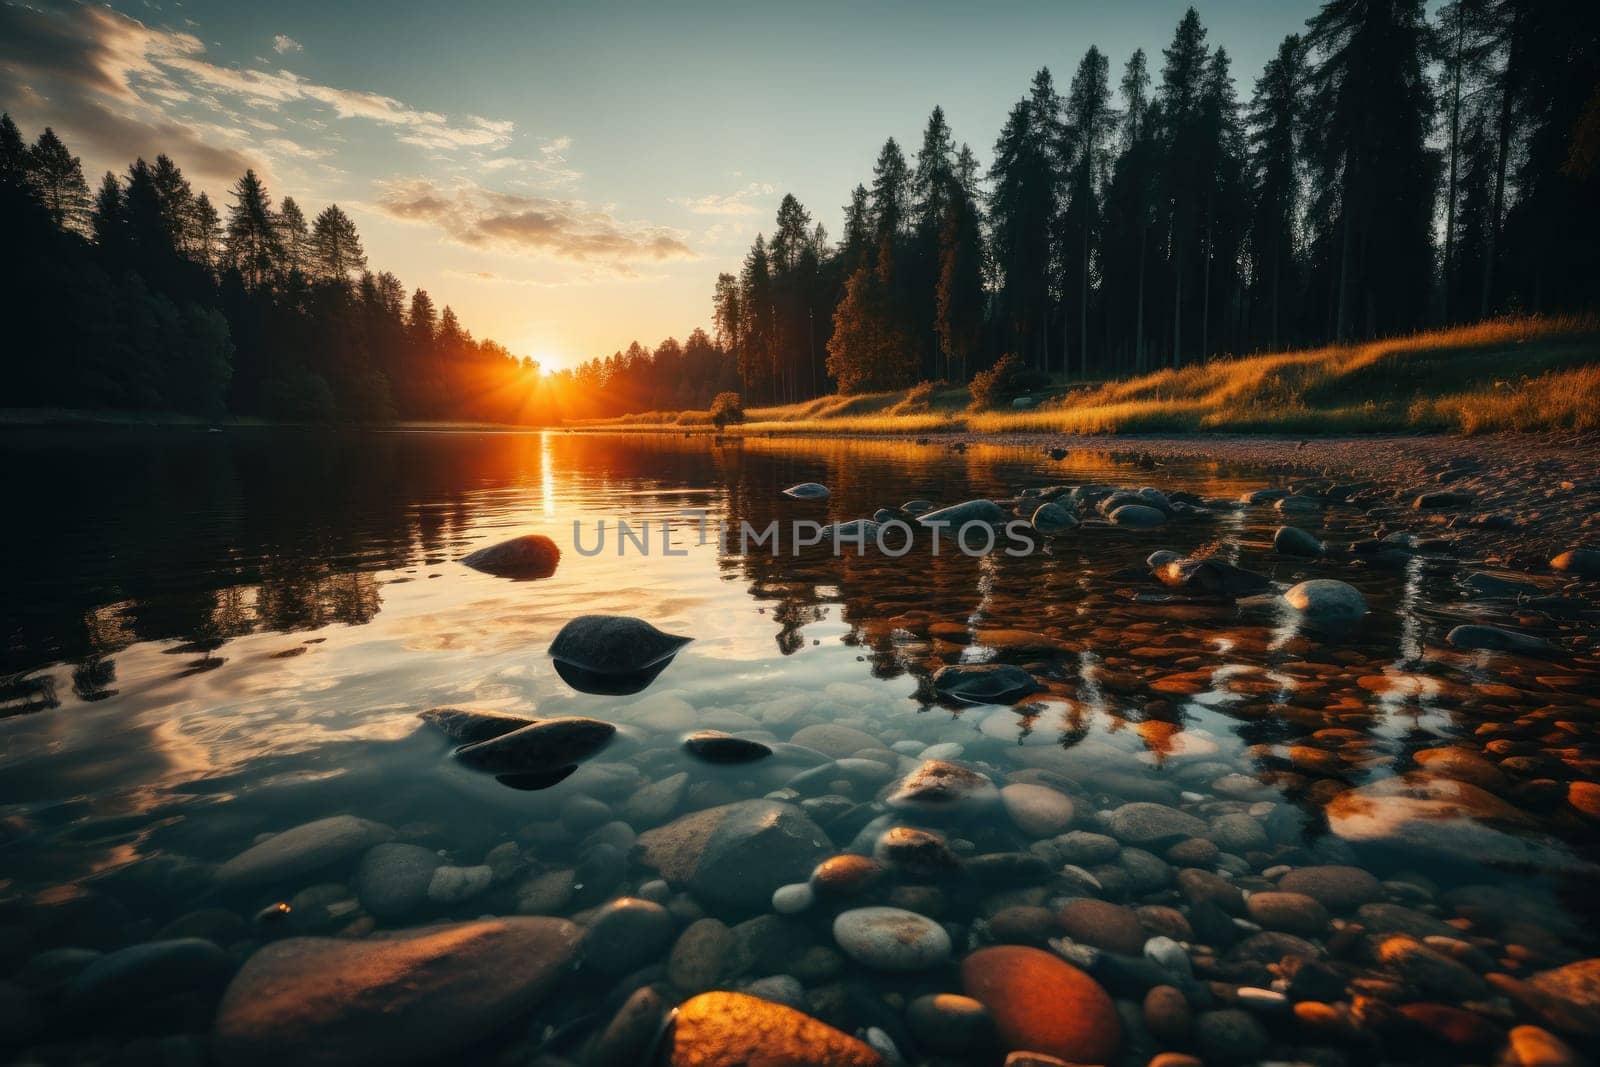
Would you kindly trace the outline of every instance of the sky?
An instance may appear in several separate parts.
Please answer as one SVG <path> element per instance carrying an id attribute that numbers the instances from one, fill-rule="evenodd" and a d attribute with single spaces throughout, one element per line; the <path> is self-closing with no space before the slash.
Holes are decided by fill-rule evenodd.
<path id="1" fill-rule="evenodd" d="M 356 220 L 371 264 L 451 305 L 469 329 L 556 368 L 708 326 L 716 273 L 736 269 L 757 232 L 770 232 L 779 199 L 792 191 L 835 238 L 853 185 L 866 181 L 885 137 L 894 136 L 912 158 L 931 107 L 942 105 L 958 144 L 968 141 L 985 167 L 1006 113 L 1043 65 L 1063 92 L 1085 49 L 1093 43 L 1110 57 L 1113 81 L 1134 47 L 1148 51 L 1153 77 L 1186 3 L 1047 0 L 979 5 L 941 2 L 639 3 L 306 2 L 254 3 L 160 0 L 93 5 L 47 0 L 0 1 L 0 102 L 30 139 L 49 124 L 82 159 L 92 187 L 103 172 L 166 151 L 222 208 L 228 186 L 249 166 L 262 174 L 274 199 L 292 195 L 308 217 L 335 201 Z M 1197 6 L 1212 45 L 1227 47 L 1243 99 L 1284 34 L 1299 31 L 1318 5 L 1308 0 L 1222 0 Z"/>

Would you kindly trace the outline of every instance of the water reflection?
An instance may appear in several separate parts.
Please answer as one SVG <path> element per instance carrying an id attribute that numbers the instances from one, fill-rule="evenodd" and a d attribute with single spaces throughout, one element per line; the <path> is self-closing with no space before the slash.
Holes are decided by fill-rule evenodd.
<path id="1" fill-rule="evenodd" d="M 431 804 L 471 822 L 460 797 L 503 807 L 512 791 L 446 776 L 417 779 L 436 754 L 403 747 L 423 707 L 463 704 L 541 715 L 647 716 L 676 700 L 696 713 L 742 714 L 761 702 L 792 697 L 896 722 L 910 736 L 947 731 L 977 747 L 1125 800 L 1223 780 L 1242 797 L 1287 798 L 1319 833 L 1325 804 L 1341 791 L 1415 770 L 1415 754 L 1450 741 L 1530 747 L 1561 782 L 1559 729 L 1590 750 L 1592 726 L 1576 714 L 1595 678 L 1590 669 L 1438 652 L 1461 598 L 1451 576 L 1414 559 L 1401 570 L 1308 563 L 1271 554 L 1271 508 L 1222 509 L 1211 519 L 1143 531 L 1087 526 L 1020 558 L 915 548 L 905 556 L 742 551 L 699 540 L 684 510 L 704 509 L 712 523 L 841 522 L 919 497 L 946 503 L 1057 483 L 1161 484 L 1224 500 L 1268 482 L 1258 474 L 1199 464 L 1148 472 L 1135 463 L 1077 452 L 1060 462 L 1026 449 L 974 446 L 961 453 L 915 444 L 533 434 L 235 432 L 219 434 L 13 432 L 0 442 L 23 499 L 56 498 L 68 487 L 81 508 L 0 531 L 5 596 L 0 714 L 9 716 L 0 795 L 45 836 L 81 821 L 137 815 L 135 830 L 107 839 L 77 836 L 60 873 L 112 867 L 165 847 L 217 857 L 281 817 L 278 797 L 311 816 L 375 804 L 400 773 L 418 781 L 402 815 L 424 819 Z M 1142 561 L 1157 547 L 1188 553 L 1210 544 L 1224 560 L 1286 583 L 1331 572 L 1361 587 L 1375 610 L 1358 632 L 1329 638 L 1240 611 L 1229 601 L 1177 597 L 1152 580 Z M 629 614 L 698 639 L 673 665 L 621 688 L 573 678 L 542 654 L 557 630 L 576 614 Z M 943 665 L 978 661 L 1023 665 L 1046 689 L 1015 707 L 939 707 L 926 681 Z M 547 580 L 509 583 L 460 566 L 467 551 L 529 531 L 550 534 L 564 550 L 561 568 Z M 571 553 L 572 523 L 677 521 L 682 557 Z M 1595 833 L 1562 810 L 1533 771 L 1503 788 L 1507 801 L 1583 853 Z M 1351 804 L 1360 817 L 1437 797 L 1372 793 Z M 183 813 L 241 798 L 207 835 L 184 825 Z M 1343 538 L 1377 532 L 1358 509 L 1327 516 Z M 788 500 L 779 490 L 809 480 L 831 487 L 827 502 Z M 560 796 L 567 773 L 520 786 Z"/>

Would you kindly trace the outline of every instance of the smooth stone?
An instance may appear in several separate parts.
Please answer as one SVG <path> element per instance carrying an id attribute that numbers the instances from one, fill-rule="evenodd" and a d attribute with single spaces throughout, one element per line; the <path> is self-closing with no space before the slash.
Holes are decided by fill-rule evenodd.
<path id="1" fill-rule="evenodd" d="M 349 858 L 373 846 L 391 840 L 395 833 L 387 826 L 350 815 L 338 815 L 314 821 L 280 832 L 226 861 L 215 872 L 216 882 L 225 889 L 251 888 L 305 875 Z"/>
<path id="2" fill-rule="evenodd" d="M 855 752 L 881 747 L 877 738 L 858 729 L 837 723 L 821 723 L 803 727 L 792 736 L 791 743 L 813 749 L 836 759 L 852 756 Z"/>
<path id="3" fill-rule="evenodd" d="M 897 972 L 925 970 L 948 960 L 952 948 L 949 934 L 936 922 L 913 912 L 891 907 L 868 907 L 849 910 L 838 914 L 833 923 L 834 939 L 841 951 L 860 964 L 878 970 Z"/>
<path id="4" fill-rule="evenodd" d="M 1251 920 L 1270 930 L 1278 930 L 1310 937 L 1320 936 L 1328 929 L 1329 915 L 1324 906 L 1313 897 L 1299 893 L 1279 891 L 1252 892 L 1246 900 L 1246 913 Z"/>
<path id="5" fill-rule="evenodd" d="M 633 897 L 623 897 L 608 902 L 599 909 L 589 923 L 583 950 L 584 966 L 606 976 L 620 977 L 654 962 L 667 952 L 675 939 L 676 929 L 671 913 L 660 904 Z"/>
<path id="6" fill-rule="evenodd" d="M 115 1012 L 146 1001 L 171 994 L 214 985 L 225 979 L 234 969 L 234 962 L 213 942 L 198 938 L 183 938 L 137 944 L 98 957 L 81 970 L 66 987 L 65 1005 L 69 1011 L 83 1013 Z"/>
<path id="7" fill-rule="evenodd" d="M 1057 916 L 1059 924 L 1067 936 L 1078 942 L 1125 955 L 1137 955 L 1142 952 L 1147 936 L 1136 914 L 1129 908 L 1105 901 L 1086 897 L 1069 901 L 1061 909 Z"/>
<path id="8" fill-rule="evenodd" d="M 1149 802 L 1134 802 L 1125 804 L 1109 813 L 1106 819 L 1108 829 L 1118 840 L 1135 845 L 1147 845 L 1204 835 L 1207 830 L 1206 824 L 1198 818 L 1165 805 Z"/>
<path id="9" fill-rule="evenodd" d="M 826 486 L 816 482 L 803 482 L 782 490 L 783 495 L 796 499 L 807 500 L 823 500 L 828 499 L 830 492 Z"/>
<path id="10" fill-rule="evenodd" d="M 487 865 L 478 865 L 469 867 L 451 866 L 439 866 L 432 874 L 427 893 L 429 901 L 444 904 L 454 904 L 470 899 L 487 889 L 495 879 L 493 869 Z"/>
<path id="11" fill-rule="evenodd" d="M 967 767 L 946 760 L 926 760 L 900 781 L 896 787 L 884 800 L 889 809 L 925 816 L 943 816 L 962 817 L 982 812 L 999 800 L 1000 793 L 990 778 Z"/>
<path id="12" fill-rule="evenodd" d="M 1353 585 L 1334 579 L 1312 579 L 1293 586 L 1282 595 L 1285 603 L 1312 623 L 1327 626 L 1344 626 L 1357 622 L 1370 611 L 1365 598 Z"/>
<path id="13" fill-rule="evenodd" d="M 590 1046 L 585 1061 L 587 1067 L 612 1067 L 616 1064 L 628 1064 L 640 1062 L 661 1029 L 667 1008 L 659 993 L 651 986 L 644 986 L 633 992 Z"/>
<path id="14" fill-rule="evenodd" d="M 536 579 L 550 577 L 557 568 L 561 555 L 559 548 L 551 538 L 542 534 L 528 534 L 476 550 L 463 558 L 462 563 L 471 568 L 496 576 L 523 579 Z"/>
<path id="15" fill-rule="evenodd" d="M 953 993 L 924 994 L 911 1001 L 906 1010 L 906 1023 L 912 1034 L 924 1047 L 943 1053 L 964 1053 L 990 1045 L 994 1036 L 994 1022 L 987 1008 L 976 999 Z"/>
<path id="16" fill-rule="evenodd" d="M 1269 838 L 1261 822 L 1246 814 L 1237 813 L 1220 816 L 1212 820 L 1209 827 L 1209 837 L 1221 850 L 1241 855 L 1251 851 L 1265 850 L 1269 844 Z"/>
<path id="17" fill-rule="evenodd" d="M 534 875 L 518 886 L 516 893 L 516 909 L 520 915 L 551 915 L 564 911 L 573 897 L 576 883 L 576 872 L 571 869 L 557 869 Z"/>
<path id="18" fill-rule="evenodd" d="M 1192 976 L 1193 963 L 1186 950 L 1175 939 L 1164 936 L 1155 936 L 1146 941 L 1143 947 L 1143 957 L 1156 963 L 1172 974 L 1184 977 Z"/>
<path id="19" fill-rule="evenodd" d="M 590 718 L 574 716 L 540 720 L 520 729 L 458 749 L 455 755 L 461 762 L 476 769 L 496 774 L 514 774 L 552 770 L 573 764 L 592 755 L 609 744 L 616 733 L 616 727 L 612 723 Z"/>
<path id="20" fill-rule="evenodd" d="M 1533 1006 L 1557 1030 L 1575 1035 L 1593 1038 L 1600 1037 L 1600 958 L 1591 958 L 1536 973 L 1527 979 L 1526 986 L 1535 993 Z"/>
<path id="21" fill-rule="evenodd" d="M 1284 875 L 1278 882 L 1278 889 L 1313 897 L 1332 912 L 1347 912 L 1382 898 L 1382 888 L 1377 878 L 1363 869 L 1351 866 L 1328 865 L 1297 868 Z"/>
<path id="22" fill-rule="evenodd" d="M 783 915 L 792 915 L 801 913 L 809 909 L 815 903 L 815 891 L 808 883 L 802 882 L 782 886 L 775 890 L 772 897 L 772 906 L 774 911 Z"/>
<path id="23" fill-rule="evenodd" d="M 1458 1002 L 1479 999 L 1487 993 L 1488 987 L 1480 976 L 1461 963 L 1407 936 L 1399 935 L 1386 938 L 1378 947 L 1376 954 L 1378 961 L 1396 972 L 1407 982 L 1424 990 Z"/>
<path id="24" fill-rule="evenodd" d="M 1259 594 L 1272 587 L 1269 578 L 1216 559 L 1180 558 L 1162 561 L 1159 566 L 1152 568 L 1154 575 L 1163 585 L 1180 590 L 1188 595 L 1234 598 Z"/>
<path id="25" fill-rule="evenodd" d="M 1560 553 L 1551 559 L 1550 564 L 1551 568 L 1560 573 L 1574 574 L 1582 577 L 1591 578 L 1600 577 L 1600 550 L 1577 548 Z"/>
<path id="26" fill-rule="evenodd" d="M 712 988 L 730 976 L 738 942 L 731 928 L 717 918 L 704 917 L 688 925 L 673 943 L 667 962 L 667 976 L 674 986 L 688 993 L 696 993 Z"/>
<path id="27" fill-rule="evenodd" d="M 939 526 L 947 528 L 951 533 L 970 523 L 997 525 L 1004 523 L 1009 516 L 1006 511 L 993 501 L 986 499 L 975 499 L 920 514 L 917 518 L 920 523 L 927 526 Z"/>
<path id="28" fill-rule="evenodd" d="M 1177 879 L 1179 888 L 1186 898 L 1197 904 L 1203 902 L 1215 905 L 1234 915 L 1243 915 L 1247 907 L 1242 892 L 1238 886 L 1215 873 L 1195 868 L 1186 868 L 1178 872 Z"/>
<path id="29" fill-rule="evenodd" d="M 1041 785 L 1015 782 L 1000 789 L 1001 802 L 1012 821 L 1024 834 L 1036 838 L 1049 837 L 1061 834 L 1072 821 L 1074 814 L 1073 801 L 1060 791 Z"/>
<path id="30" fill-rule="evenodd" d="M 872 858 L 854 854 L 843 854 L 826 859 L 815 868 L 809 880 L 809 885 L 817 894 L 836 899 L 854 896 L 872 888 L 882 881 L 885 874 L 885 868 Z"/>
<path id="31" fill-rule="evenodd" d="M 355 880 L 356 894 L 362 905 L 370 914 L 382 920 L 402 917 L 420 906 L 428 899 L 431 880 L 443 861 L 435 852 L 414 844 L 391 842 L 370 848 L 362 858 Z"/>
<path id="32" fill-rule="evenodd" d="M 1159 1041 L 1168 1045 L 1181 1045 L 1187 1043 L 1193 1022 L 1192 1012 L 1186 999 L 1180 990 L 1170 985 L 1162 985 L 1151 988 L 1145 995 L 1142 1007 L 1143 1018 L 1146 1026 Z"/>
<path id="33" fill-rule="evenodd" d="M 1557 653 L 1559 649 L 1547 641 L 1537 637 L 1487 625 L 1468 624 L 1456 626 L 1446 634 L 1446 641 L 1454 647 L 1467 650 L 1479 650 L 1502 651 L 1535 656 L 1549 656 Z"/>
<path id="34" fill-rule="evenodd" d="M 679 772 L 639 788 L 621 805 L 621 815 L 632 826 L 647 828 L 657 826 L 669 819 L 680 807 L 689 787 L 690 777 L 687 772 Z"/>
<path id="35" fill-rule="evenodd" d="M 897 826 L 884 831 L 873 844 L 873 857 L 879 864 L 914 878 L 934 878 L 960 869 L 960 862 L 944 839 L 937 834 L 916 828 Z"/>
<path id="36" fill-rule="evenodd" d="M 773 892 L 781 886 L 807 880 L 814 867 L 834 850 L 831 840 L 797 807 L 780 801 L 747 800 L 695 812 L 640 834 L 636 848 L 643 863 L 674 883 L 686 886 L 697 898 L 715 904 L 760 911 L 770 904 Z"/>
<path id="37" fill-rule="evenodd" d="M 683 743 L 683 747 L 690 755 L 707 762 L 721 764 L 742 764 L 762 759 L 772 754 L 772 749 L 763 743 L 713 730 L 703 730 L 690 735 Z"/>
<path id="38" fill-rule="evenodd" d="M 884 1067 L 884 1058 L 869 1045 L 797 1010 L 741 993 L 711 992 L 690 998 L 677 1008 L 670 1038 L 670 1051 L 665 1061 L 672 1067 L 750 1067 L 754 1065 L 806 1065 L 810 1067 Z"/>
<path id="39" fill-rule="evenodd" d="M 1002 908 L 988 917 L 987 924 L 989 939 L 995 944 L 1022 944 L 1042 948 L 1046 947 L 1051 938 L 1059 936 L 1062 932 L 1056 914 L 1046 907 L 1026 905 L 1015 905 Z"/>
<path id="40" fill-rule="evenodd" d="M 576 617 L 565 624 L 550 645 L 549 653 L 552 658 L 600 675 L 628 674 L 644 670 L 671 658 L 693 639 L 663 632 L 644 620 L 626 616 L 593 614 Z"/>
<path id="41" fill-rule="evenodd" d="M 1013 664 L 952 664 L 940 668 L 932 677 L 933 686 L 939 695 L 970 704 L 1010 704 L 1038 691 L 1042 688 L 1029 672 Z"/>
<path id="42" fill-rule="evenodd" d="M 1031 524 L 1036 531 L 1047 536 L 1057 534 L 1074 529 L 1079 525 L 1079 521 L 1071 511 L 1057 503 L 1048 502 L 1039 506 L 1033 513 L 1030 520 Z"/>
<path id="43" fill-rule="evenodd" d="M 1509 1046 L 1506 1061 L 1507 1067 L 1579 1067 L 1584 1062 L 1581 1056 L 1567 1043 L 1543 1028 L 1531 1025 L 1513 1027 L 1508 1036 Z"/>
<path id="44" fill-rule="evenodd" d="M 1279 526 L 1275 532 L 1273 538 L 1273 547 L 1278 554 L 1310 558 L 1317 558 L 1325 554 L 1326 548 L 1323 542 L 1307 531 L 1291 526 Z"/>
<path id="45" fill-rule="evenodd" d="M 1157 508 L 1139 504 L 1124 504 L 1113 511 L 1107 516 L 1114 525 L 1135 528 L 1150 528 L 1164 524 L 1167 520 L 1166 513 Z"/>
<path id="46" fill-rule="evenodd" d="M 362 940 L 291 938 L 269 944 L 251 955 L 226 989 L 214 1021 L 211 1048 L 219 1067 L 281 1067 L 285 1063 L 323 1067 L 432 1063 L 526 1015 L 569 970 L 582 937 L 582 928 L 566 920 L 547 918 L 502 918 L 421 929 L 388 939 Z"/>
<path id="47" fill-rule="evenodd" d="M 484 710 L 442 707 L 424 710 L 418 716 L 423 722 L 459 744 L 469 744 L 491 739 L 532 724 L 537 720 L 528 717 Z"/>
<path id="48" fill-rule="evenodd" d="M 998 946 L 976 950 L 961 962 L 962 990 L 988 1007 L 1004 1049 L 1044 1052 L 1078 1064 L 1112 1064 L 1121 1044 L 1122 1025 L 1110 996 L 1087 974 L 1045 951 L 1021 946 Z"/>

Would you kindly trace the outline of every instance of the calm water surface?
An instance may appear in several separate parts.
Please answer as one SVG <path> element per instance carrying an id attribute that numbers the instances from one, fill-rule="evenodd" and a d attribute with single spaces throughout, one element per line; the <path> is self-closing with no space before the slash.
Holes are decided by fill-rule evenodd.
<path id="1" fill-rule="evenodd" d="M 806 723 L 845 722 L 904 752 L 947 741 L 998 779 L 1026 770 L 1062 776 L 1079 794 L 1080 820 L 1125 801 L 1209 792 L 1219 806 L 1276 803 L 1267 823 L 1291 862 L 1304 862 L 1327 838 L 1321 809 L 1337 792 L 1414 771 L 1413 753 L 1455 742 L 1494 757 L 1528 754 L 1528 771 L 1487 791 L 1511 811 L 1465 811 L 1484 836 L 1430 850 L 1393 834 L 1339 843 L 1337 855 L 1436 892 L 1467 883 L 1508 883 L 1548 904 L 1571 937 L 1595 934 L 1575 869 L 1597 856 L 1594 827 L 1572 813 L 1560 791 L 1595 754 L 1595 676 L 1587 666 L 1444 649 L 1443 633 L 1462 621 L 1507 621 L 1511 610 L 1468 599 L 1457 563 L 1425 554 L 1391 568 L 1289 560 L 1269 551 L 1278 514 L 1257 505 L 1151 531 L 1083 528 L 1024 558 L 735 553 L 678 531 L 676 556 L 572 552 L 573 523 L 659 520 L 702 508 L 715 520 L 851 519 L 919 496 L 945 503 L 1062 483 L 1148 484 L 1229 500 L 1274 478 L 1210 465 L 1148 467 L 1077 452 L 1060 462 L 1032 450 L 844 441 L 714 443 L 673 437 L 527 434 L 11 432 L 0 441 L 12 507 L 1 529 L 0 896 L 38 902 L 68 883 L 117 900 L 131 928 L 148 932 L 211 901 L 206 872 L 265 833 L 344 811 L 381 821 L 469 866 L 502 841 L 533 842 L 534 869 L 574 865 L 581 842 L 548 827 L 582 777 L 530 794 L 455 767 L 439 737 L 418 729 L 417 712 L 442 705 L 603 718 L 625 726 L 625 746 L 599 758 L 634 763 L 640 782 L 693 772 L 675 813 L 776 790 L 796 770 L 723 769 L 690 762 L 675 745 L 684 723 L 782 741 Z M 1171 599 L 1141 567 L 1151 550 L 1205 547 L 1286 585 L 1310 577 L 1339 577 L 1361 588 L 1374 610 L 1358 633 L 1330 640 L 1221 604 Z M 579 694 L 556 677 L 545 648 L 568 618 L 594 612 L 634 615 L 694 640 L 644 693 L 628 698 Z M 1027 665 L 1049 688 L 1025 708 L 950 708 L 931 701 L 925 679 L 941 663 L 997 658 Z M 518 583 L 478 573 L 457 562 L 470 550 L 527 532 L 549 533 L 565 551 L 553 578 Z M 1335 508 L 1311 524 L 1333 541 L 1382 533 L 1360 508 Z M 422 918 L 510 910 L 511 887 Z M 779 490 L 812 479 L 833 489 L 825 503 L 788 501 Z M 629 893 L 651 873 L 631 868 L 606 895 Z M 969 833 L 983 850 L 1010 832 L 998 824 Z"/>

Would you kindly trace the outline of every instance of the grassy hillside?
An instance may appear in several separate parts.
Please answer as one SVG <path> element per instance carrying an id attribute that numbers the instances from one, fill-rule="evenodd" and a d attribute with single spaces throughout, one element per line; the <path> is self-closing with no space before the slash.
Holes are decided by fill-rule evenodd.
<path id="1" fill-rule="evenodd" d="M 1367 343 L 1226 359 L 1109 382 L 1057 384 L 1031 409 L 972 410 L 967 390 L 955 387 L 820 398 L 800 404 L 749 409 L 744 433 L 923 433 L 956 430 L 977 432 L 1152 433 L 1223 432 L 1341 433 L 1422 430 L 1474 433 L 1501 431 L 1600 432 L 1600 320 L 1588 317 L 1504 319 Z M 710 423 L 704 412 L 651 413 L 586 423 L 590 426 L 691 427 Z"/>

